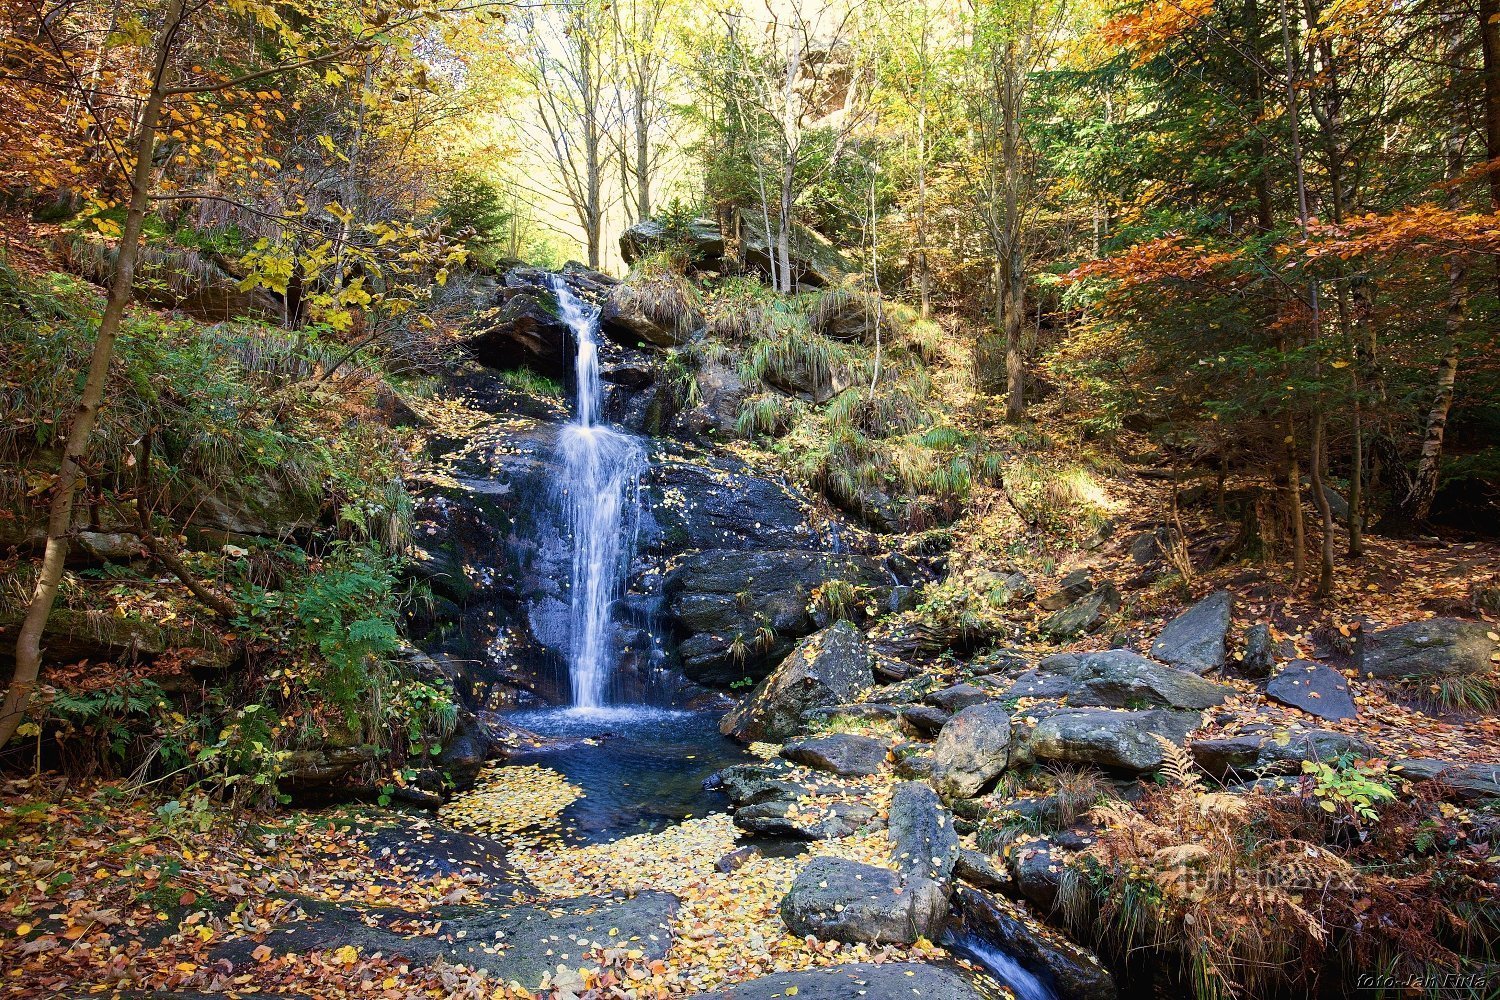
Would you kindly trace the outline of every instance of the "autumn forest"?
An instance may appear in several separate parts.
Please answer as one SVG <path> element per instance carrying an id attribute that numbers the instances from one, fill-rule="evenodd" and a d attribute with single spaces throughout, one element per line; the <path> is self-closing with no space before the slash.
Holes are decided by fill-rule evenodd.
<path id="1" fill-rule="evenodd" d="M 0 0 L 0 997 L 279 996 L 603 1000 L 707 996 L 1063 1000 L 1500 996 L 1500 0 Z"/>

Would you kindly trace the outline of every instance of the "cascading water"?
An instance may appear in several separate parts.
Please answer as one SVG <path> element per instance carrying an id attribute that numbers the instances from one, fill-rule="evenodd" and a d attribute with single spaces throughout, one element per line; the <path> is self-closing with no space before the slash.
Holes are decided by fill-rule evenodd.
<path id="1" fill-rule="evenodd" d="M 565 477 L 561 487 L 573 541 L 571 587 L 569 671 L 573 704 L 578 709 L 599 709 L 608 702 L 614 662 L 612 607 L 621 594 L 636 535 L 638 485 L 645 452 L 639 440 L 606 426 L 601 417 L 602 390 L 598 345 L 598 311 L 580 300 L 557 275 L 553 283 L 563 318 L 576 339 L 576 405 L 574 417 L 561 431 L 560 444 Z"/>

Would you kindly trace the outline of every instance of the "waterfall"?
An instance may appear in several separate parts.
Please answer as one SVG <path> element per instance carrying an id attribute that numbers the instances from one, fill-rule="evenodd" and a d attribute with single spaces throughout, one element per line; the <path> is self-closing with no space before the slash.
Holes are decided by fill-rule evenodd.
<path id="1" fill-rule="evenodd" d="M 598 709 L 607 703 L 614 663 L 612 607 L 621 594 L 636 535 L 638 482 L 645 456 L 639 440 L 605 425 L 601 415 L 602 393 L 598 345 L 598 310 L 579 300 L 559 275 L 552 278 L 563 320 L 573 333 L 576 344 L 576 404 L 574 417 L 561 431 L 560 446 L 564 467 L 562 494 L 573 542 L 571 586 L 569 669 L 573 706 L 583 709 Z"/>

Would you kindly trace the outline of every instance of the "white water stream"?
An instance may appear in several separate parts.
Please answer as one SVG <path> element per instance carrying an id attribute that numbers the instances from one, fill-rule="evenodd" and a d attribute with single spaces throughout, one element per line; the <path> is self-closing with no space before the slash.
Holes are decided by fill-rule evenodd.
<path id="1" fill-rule="evenodd" d="M 598 348 L 598 311 L 575 296 L 558 275 L 552 279 L 563 319 L 573 333 L 577 345 L 575 417 L 561 430 L 560 445 L 565 474 L 561 489 L 573 542 L 571 585 L 569 669 L 573 706 L 580 709 L 598 709 L 609 703 L 611 678 L 615 662 L 612 608 L 623 592 L 624 581 L 635 543 L 639 477 L 646 457 L 640 440 L 605 425 L 601 418 L 602 394 Z"/>

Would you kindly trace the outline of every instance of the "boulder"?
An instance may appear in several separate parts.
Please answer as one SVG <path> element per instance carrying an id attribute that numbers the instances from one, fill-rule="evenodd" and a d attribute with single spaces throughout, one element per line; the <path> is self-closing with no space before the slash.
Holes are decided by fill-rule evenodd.
<path id="1" fill-rule="evenodd" d="M 861 735 L 840 733 L 797 740 L 786 744 L 781 753 L 785 758 L 808 767 L 846 777 L 870 776 L 879 773 L 885 766 L 889 748 L 888 741 Z"/>
<path id="2" fill-rule="evenodd" d="M 954 874 L 957 879 L 972 886 L 1009 895 L 1017 891 L 1013 878 L 1008 869 L 1001 867 L 993 856 L 982 852 L 968 849 L 960 849 L 959 854 L 954 866 Z"/>
<path id="3" fill-rule="evenodd" d="M 896 786 L 892 796 L 888 821 L 889 836 L 892 843 L 892 857 L 899 871 L 908 877 L 927 878 L 946 884 L 951 878 L 959 851 L 959 845 L 951 812 L 942 806 L 931 786 L 918 782 L 904 782 Z"/>
<path id="4" fill-rule="evenodd" d="M 1038 906 L 1045 912 L 1052 912 L 1056 903 L 1065 869 L 1064 860 L 1067 852 L 1048 838 L 1033 838 L 1014 843 L 1006 857 L 1013 885 L 1020 896 Z"/>
<path id="5" fill-rule="evenodd" d="M 675 457 L 654 460 L 641 478 L 642 502 L 641 551 L 665 557 L 692 550 L 776 550 L 817 549 L 823 538 L 812 520 L 812 505 L 804 495 L 783 483 L 754 473 L 743 463 L 730 458 L 694 456 L 693 461 Z M 764 560 L 758 569 L 761 573 L 781 571 L 774 558 Z M 718 564 L 732 562 L 731 556 L 713 560 L 715 574 L 724 571 Z M 695 589 L 685 580 L 683 590 Z"/>
<path id="6" fill-rule="evenodd" d="M 689 220 L 684 224 L 670 227 L 660 219 L 644 219 L 630 226 L 622 233 L 619 241 L 622 259 L 628 265 L 642 258 L 666 249 L 684 251 L 691 266 L 709 269 L 716 268 L 725 253 L 725 240 L 715 220 L 700 217 Z"/>
<path id="7" fill-rule="evenodd" d="M 923 1000 L 980 1000 L 983 995 L 951 968 L 925 963 L 850 963 L 798 972 L 776 973 L 729 987 L 719 994 L 724 1000 L 780 1000 L 794 996 L 799 1000 L 849 1000 L 854 997 L 869 1000 L 896 1000 L 900 998 L 919 998 Z"/>
<path id="8" fill-rule="evenodd" d="M 1119 711 L 1103 709 L 1070 709 L 1055 712 L 1040 719 L 1024 741 L 1026 751 L 1038 761 L 1078 764 L 1137 774 L 1157 770 L 1164 762 L 1163 748 L 1154 737 L 1161 736 L 1180 746 L 1201 721 L 1199 713 L 1162 710 L 1140 711 Z"/>
<path id="9" fill-rule="evenodd" d="M 848 623 L 842 621 L 798 644 L 772 673 L 737 707 L 725 715 L 720 725 L 721 733 L 744 742 L 785 739 L 800 731 L 802 713 L 811 708 L 845 702 L 873 683 L 868 647 L 859 631 Z"/>
<path id="10" fill-rule="evenodd" d="M 1036 590 L 1024 573 L 1018 571 L 1006 574 L 987 571 L 978 576 L 973 585 L 974 592 L 983 595 L 987 603 L 996 608 L 1025 603 L 1036 598 Z"/>
<path id="11" fill-rule="evenodd" d="M 761 677 L 786 656 L 797 641 L 817 629 L 817 620 L 809 609 L 814 589 L 836 579 L 868 590 L 879 604 L 889 592 L 890 577 L 876 558 L 865 556 L 790 550 L 743 551 L 716 549 L 695 553 L 682 559 L 666 578 L 664 589 L 669 620 L 676 635 L 684 673 L 698 683 L 725 686 L 746 677 Z"/>
<path id="12" fill-rule="evenodd" d="M 1088 570 L 1077 570 L 1068 574 L 1059 582 L 1058 589 L 1048 594 L 1039 601 L 1039 605 L 1045 610 L 1057 612 L 1092 592 L 1094 585 Z"/>
<path id="13" fill-rule="evenodd" d="M 1339 672 L 1328 666 L 1304 660 L 1296 660 L 1282 668 L 1267 684 L 1267 695 L 1274 700 L 1326 720 L 1340 720 L 1356 718 L 1357 711 L 1346 680 Z"/>
<path id="14" fill-rule="evenodd" d="M 775 799 L 743 807 L 734 812 L 733 822 L 739 828 L 754 834 L 805 840 L 821 840 L 838 839 L 849 836 L 876 820 L 878 815 L 872 807 L 857 802 Z"/>
<path id="15" fill-rule="evenodd" d="M 927 878 L 912 878 L 881 868 L 839 858 L 821 857 L 812 859 L 799 873 L 779 906 L 782 919 L 793 934 L 854 943 L 911 945 L 921 936 L 933 941 L 940 934 L 947 911 L 947 897 L 940 884 Z"/>
<path id="16" fill-rule="evenodd" d="M 793 284 L 820 287 L 838 284 L 855 269 L 822 234 L 793 222 L 789 236 L 792 278 Z M 768 236 L 766 220 L 758 210 L 740 209 L 737 218 L 739 231 L 742 265 L 770 277 L 773 273 L 773 260 L 776 255 L 775 234 Z M 770 226 L 774 230 L 776 223 L 773 219 Z"/>
<path id="17" fill-rule="evenodd" d="M 1188 747 L 1197 764 L 1215 777 L 1237 774 L 1285 774 L 1298 772 L 1303 761 L 1331 761 L 1343 756 L 1367 758 L 1375 755 L 1375 748 L 1360 737 L 1328 730 L 1308 730 L 1292 733 L 1260 727 L 1252 731 L 1229 737 L 1194 740 Z"/>
<path id="18" fill-rule="evenodd" d="M 1462 802 L 1477 802 L 1485 800 L 1500 800 L 1500 764 L 1486 763 L 1463 764 L 1431 759 L 1398 760 L 1391 769 L 1412 781 L 1435 781 L 1452 793 L 1448 796 Z"/>
<path id="19" fill-rule="evenodd" d="M 1232 598 L 1228 591 L 1219 590 L 1193 605 L 1169 622 L 1152 645 L 1151 654 L 1155 658 L 1198 674 L 1220 667 L 1225 663 L 1227 636 L 1231 621 Z"/>
<path id="20" fill-rule="evenodd" d="M 971 798 L 1009 766 L 1012 752 L 1012 725 L 1010 713 L 998 703 L 969 706 L 953 717 L 941 730 L 933 749 L 932 783 L 939 793 L 950 799 Z"/>
<path id="21" fill-rule="evenodd" d="M 793 800 L 817 793 L 818 789 L 813 781 L 808 780 L 808 773 L 800 770 L 782 760 L 774 760 L 761 764 L 746 764 L 732 765 L 716 773 L 705 783 L 705 787 L 722 791 L 737 807 L 775 800 Z"/>
<path id="22" fill-rule="evenodd" d="M 1118 992 L 1112 976 L 1095 954 L 1030 919 L 1021 905 L 997 899 L 983 892 L 965 888 L 958 891 L 957 898 L 963 929 L 1007 955 L 1032 974 L 1053 987 L 1059 1000 L 1115 1000 Z"/>
<path id="23" fill-rule="evenodd" d="M 1051 615 L 1039 625 L 1039 632 L 1057 642 L 1096 631 L 1103 626 L 1105 620 L 1121 608 L 1121 598 L 1113 584 L 1106 582 L 1085 597 Z"/>
<path id="24" fill-rule="evenodd" d="M 1496 634 L 1495 627 L 1482 622 L 1472 622 L 1449 618 L 1435 618 L 1366 633 L 1361 629 L 1356 645 L 1355 664 L 1360 674 L 1380 679 L 1435 679 L 1484 674 L 1492 669 L 1492 658 L 1500 646 L 1492 636 Z"/>
<path id="25" fill-rule="evenodd" d="M 1072 686 L 1068 696 L 1069 705 L 1120 708 L 1160 707 L 1201 710 L 1223 703 L 1234 692 L 1234 688 L 1207 680 L 1192 672 L 1162 665 L 1126 648 L 1097 652 L 1062 653 L 1046 657 L 1038 663 L 1037 672 L 1042 675 L 1052 674 L 1066 677 Z"/>

